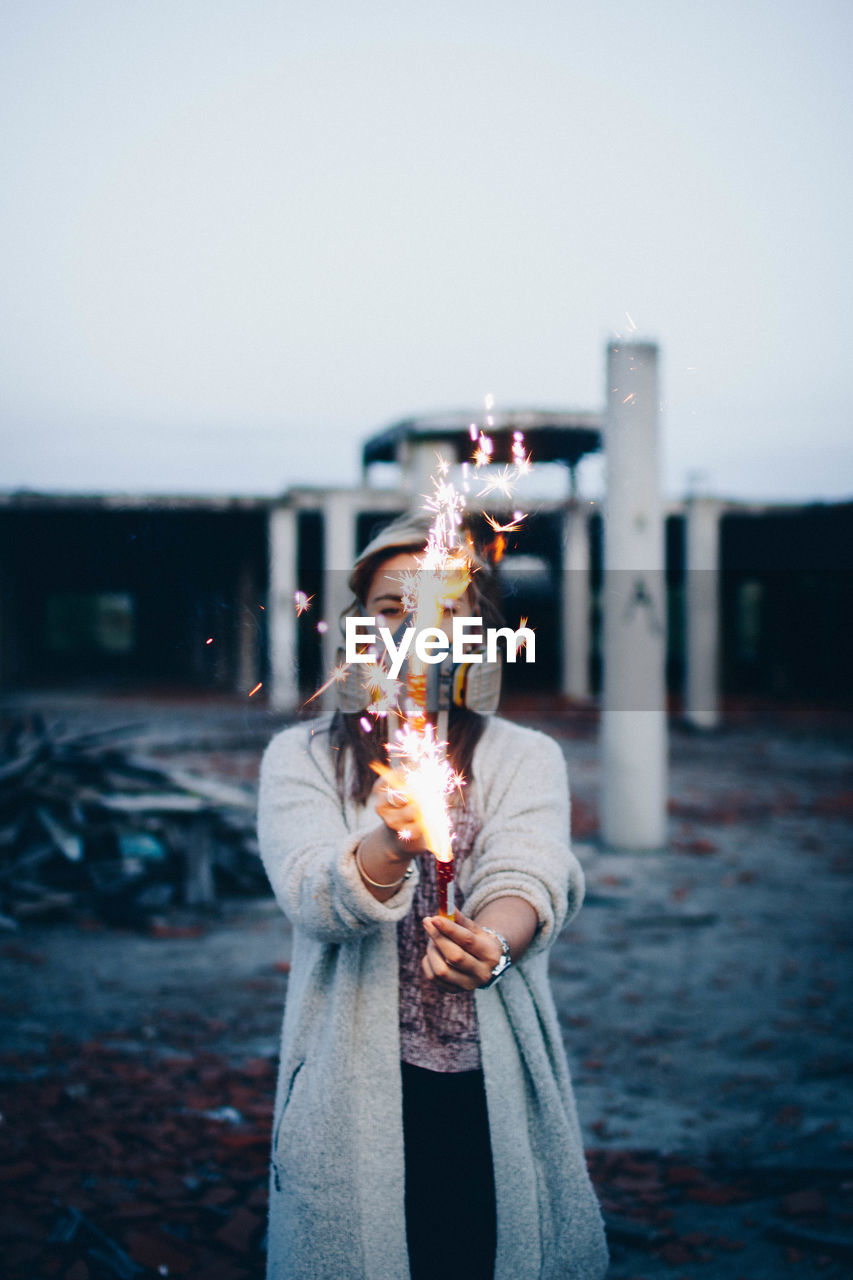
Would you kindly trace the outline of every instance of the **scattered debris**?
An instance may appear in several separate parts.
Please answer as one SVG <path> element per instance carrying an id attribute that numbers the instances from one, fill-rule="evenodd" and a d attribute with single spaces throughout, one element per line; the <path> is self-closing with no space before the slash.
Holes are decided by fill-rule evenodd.
<path id="1" fill-rule="evenodd" d="M 48 726 L 40 716 L 18 717 L 0 726 L 0 926 L 10 929 L 21 922 L 90 914 L 114 924 L 136 924 L 170 905 L 210 906 L 220 894 L 263 894 L 267 881 L 256 852 L 254 792 L 248 789 L 135 755 L 132 749 L 133 728 L 73 734 Z M 120 741 L 131 736 L 130 748 Z"/>

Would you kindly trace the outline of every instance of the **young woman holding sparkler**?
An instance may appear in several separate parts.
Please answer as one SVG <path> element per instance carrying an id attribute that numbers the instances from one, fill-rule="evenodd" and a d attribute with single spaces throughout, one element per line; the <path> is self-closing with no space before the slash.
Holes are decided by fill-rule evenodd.
<path id="1" fill-rule="evenodd" d="M 374 766 L 386 763 L 387 717 L 366 718 L 369 683 L 361 671 L 340 682 L 343 713 L 284 731 L 269 746 L 261 771 L 259 830 L 261 853 L 277 899 L 293 925 L 293 954 L 275 1106 L 268 1246 L 268 1280 L 418 1280 L 458 1266 L 469 1280 L 596 1280 L 607 1271 L 607 1254 L 600 1213 L 587 1173 L 567 1066 L 547 977 L 547 948 L 582 901 L 584 878 L 568 844 L 568 793 L 562 752 L 551 739 L 471 707 L 460 693 L 449 710 L 447 749 L 455 773 L 464 780 L 452 812 L 458 885 L 455 919 L 436 914 L 436 861 L 429 850 L 424 818 L 394 770 L 377 777 Z M 381 616 L 392 630 L 406 618 L 401 575 L 417 568 L 426 526 L 415 516 L 388 527 L 365 549 L 349 579 L 361 614 Z M 454 608 L 489 621 L 487 568 L 475 558 L 471 583 Z"/>

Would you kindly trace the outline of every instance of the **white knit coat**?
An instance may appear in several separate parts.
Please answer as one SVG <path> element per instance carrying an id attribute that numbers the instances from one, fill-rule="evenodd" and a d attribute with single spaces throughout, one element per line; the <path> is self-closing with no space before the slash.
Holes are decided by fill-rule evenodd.
<path id="1" fill-rule="evenodd" d="M 274 1114 L 268 1245 L 268 1280 L 408 1280 L 399 1037 L 397 923 L 411 908 L 417 872 L 384 904 L 365 889 L 352 856 L 360 839 L 378 823 L 374 811 L 338 799 L 326 721 L 292 727 L 272 739 L 262 762 L 259 802 L 260 851 L 277 901 L 293 925 L 293 955 L 285 1012 Z M 494 1166 L 497 1213 L 496 1280 L 600 1280 L 608 1266 L 601 1213 L 588 1177 L 566 1059 L 547 975 L 548 947 L 583 898 L 583 873 L 569 846 L 568 786 L 562 753 L 552 738 L 493 716 L 475 750 L 468 796 L 482 817 L 482 830 L 458 873 L 467 915 L 475 916 L 489 902 L 506 896 L 523 897 L 536 911 L 540 927 L 526 955 L 492 988 L 475 994 Z M 452 1116 L 435 1116 L 435 1140 L 447 1149 L 446 1183 L 436 1190 L 436 1216 L 464 1212 L 467 1178 L 464 1151 L 455 1146 Z M 464 1275 L 464 1257 L 451 1262 Z"/>

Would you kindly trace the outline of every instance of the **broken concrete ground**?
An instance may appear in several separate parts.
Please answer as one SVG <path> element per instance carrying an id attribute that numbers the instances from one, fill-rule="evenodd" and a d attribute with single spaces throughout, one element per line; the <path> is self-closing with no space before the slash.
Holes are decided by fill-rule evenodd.
<path id="1" fill-rule="evenodd" d="M 597 845 L 598 760 L 593 724 L 531 703 L 522 717 L 559 736 L 569 761 L 575 802 L 576 844 L 587 874 L 588 901 L 554 947 L 552 974 L 592 1170 L 608 1221 L 615 1279 L 849 1276 L 853 1173 L 849 988 L 852 756 L 835 722 L 766 727 L 750 722 L 708 738 L 673 732 L 670 849 L 656 854 L 606 854 Z M 273 902 L 261 899 L 223 904 L 215 916 L 172 910 L 141 933 L 105 928 L 96 922 L 25 927 L 0 939 L 4 1031 L 1 1177 L 6 1192 L 0 1239 L 9 1280 L 55 1275 L 77 1280 L 116 1276 L 262 1277 L 267 1143 L 280 1015 L 287 980 L 288 928 Z M 259 751 L 230 711 L 180 709 L 182 728 L 167 707 L 158 711 L 160 740 L 148 744 L 196 770 L 205 759 L 219 778 L 251 775 Z"/>

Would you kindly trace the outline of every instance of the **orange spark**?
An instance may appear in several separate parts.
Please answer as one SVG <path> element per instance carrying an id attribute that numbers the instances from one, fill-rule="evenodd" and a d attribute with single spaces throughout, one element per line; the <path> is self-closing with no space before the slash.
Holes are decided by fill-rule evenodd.
<path id="1" fill-rule="evenodd" d="M 497 537 L 484 548 L 485 555 L 495 564 L 499 563 L 503 557 L 506 546 L 506 539 L 502 533 L 498 533 Z"/>
<path id="2" fill-rule="evenodd" d="M 263 686 L 263 682 L 259 682 L 250 692 L 248 696 L 251 697 L 255 695 Z"/>
<path id="3" fill-rule="evenodd" d="M 512 520 L 508 523 L 504 524 L 500 524 L 498 520 L 486 514 L 485 519 L 495 533 L 501 534 L 515 531 L 521 527 L 521 522 L 526 518 L 525 514 L 518 512 L 514 512 Z"/>
<path id="4" fill-rule="evenodd" d="M 527 628 L 528 619 L 526 616 L 519 619 L 519 631 Z M 526 646 L 527 642 L 526 637 L 522 637 L 518 643 L 517 648 L 517 652 L 519 652 Z M 535 627 L 531 629 L 535 631 Z"/>
<path id="5" fill-rule="evenodd" d="M 344 679 L 349 668 L 347 663 L 342 663 L 334 668 L 328 680 L 324 682 L 306 702 L 306 705 L 318 697 L 334 684 L 338 683 Z"/>
<path id="6" fill-rule="evenodd" d="M 308 610 L 315 596 L 309 596 L 304 592 L 299 590 L 294 593 L 294 602 L 297 616 L 300 616 Z"/>

